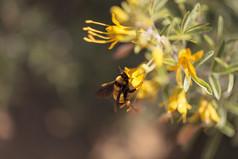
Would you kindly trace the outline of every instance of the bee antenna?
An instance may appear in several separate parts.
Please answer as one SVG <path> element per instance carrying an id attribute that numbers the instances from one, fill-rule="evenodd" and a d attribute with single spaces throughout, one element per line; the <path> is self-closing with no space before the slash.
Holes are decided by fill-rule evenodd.
<path id="1" fill-rule="evenodd" d="M 119 65 L 118 67 L 121 72 L 122 70 L 120 66 Z"/>

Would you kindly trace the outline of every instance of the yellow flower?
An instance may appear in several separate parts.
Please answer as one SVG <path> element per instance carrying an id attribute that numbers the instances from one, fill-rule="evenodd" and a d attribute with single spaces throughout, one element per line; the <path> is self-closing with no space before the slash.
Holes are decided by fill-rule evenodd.
<path id="1" fill-rule="evenodd" d="M 212 123 L 213 120 L 214 122 L 218 123 L 220 119 L 217 113 L 215 108 L 212 106 L 211 102 L 204 98 L 201 98 L 198 110 L 196 112 L 192 117 L 190 117 L 189 121 L 192 122 L 196 121 L 199 117 L 203 123 L 208 124 L 208 125 Z"/>
<path id="2" fill-rule="evenodd" d="M 163 62 L 163 52 L 161 48 L 155 48 L 152 52 L 152 56 L 155 62 L 158 67 L 162 66 Z"/>
<path id="3" fill-rule="evenodd" d="M 182 49 L 179 51 L 178 58 L 178 64 L 172 67 L 167 67 L 168 70 L 173 71 L 177 70 L 176 78 L 177 80 L 178 85 L 182 85 L 182 81 L 181 66 L 182 65 L 186 76 L 189 80 L 191 84 L 191 80 L 190 75 L 195 77 L 197 76 L 196 73 L 194 66 L 192 65 L 190 61 L 197 61 L 201 58 L 203 54 L 203 50 L 198 51 L 198 52 L 193 55 L 191 55 L 191 51 L 188 47 L 187 49 Z"/>
<path id="4" fill-rule="evenodd" d="M 114 14 L 118 20 L 118 21 L 122 23 L 128 21 L 129 19 L 129 17 L 127 13 L 119 7 L 117 6 L 112 6 L 114 7 L 110 7 L 112 8 L 110 9 L 112 14 Z"/>
<path id="5" fill-rule="evenodd" d="M 131 83 L 134 88 L 138 90 L 142 86 L 144 79 L 146 75 L 147 65 L 145 64 L 141 64 L 139 67 L 135 68 L 128 69 L 126 66 L 124 72 L 126 73 L 129 78 L 129 82 Z"/>
<path id="6" fill-rule="evenodd" d="M 144 80 L 142 89 L 138 92 L 138 98 L 141 99 L 149 97 L 151 97 L 152 100 L 155 100 L 157 96 L 158 90 L 159 92 L 160 84 L 157 79 L 153 79 L 151 80 Z"/>
<path id="7" fill-rule="evenodd" d="M 84 37 L 84 40 L 88 42 L 101 43 L 111 43 L 109 49 L 112 49 L 116 43 L 121 42 L 130 42 L 134 39 L 136 38 L 136 30 L 130 27 L 126 27 L 121 25 L 117 20 L 115 17 L 115 14 L 112 14 L 112 22 L 116 25 L 108 25 L 103 23 L 97 22 L 90 20 L 86 20 L 86 23 L 90 23 L 106 26 L 106 32 L 101 31 L 94 29 L 90 27 L 84 27 L 83 30 L 88 31 L 88 37 Z M 95 37 L 101 38 L 99 39 L 95 39 Z"/>
<path id="8" fill-rule="evenodd" d="M 184 88 L 180 87 L 175 87 L 173 94 L 169 99 L 169 105 L 168 103 L 167 113 L 173 113 L 176 109 L 181 115 L 182 113 L 181 119 L 180 117 L 179 121 L 182 120 L 183 120 L 184 124 L 186 121 L 187 110 L 190 110 L 192 108 L 190 104 L 188 104 L 186 98 L 184 90 Z"/>

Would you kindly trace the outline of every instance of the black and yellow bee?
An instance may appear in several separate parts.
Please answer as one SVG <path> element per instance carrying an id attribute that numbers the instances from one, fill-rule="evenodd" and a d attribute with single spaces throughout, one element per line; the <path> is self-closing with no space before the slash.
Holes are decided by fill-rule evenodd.
<path id="1" fill-rule="evenodd" d="M 103 84 L 101 88 L 96 92 L 96 97 L 101 98 L 109 98 L 112 94 L 115 101 L 114 110 L 117 114 L 119 106 L 120 105 L 124 105 L 131 106 L 129 98 L 130 98 L 131 94 L 135 92 L 136 90 L 129 81 L 129 79 L 128 75 L 124 72 L 123 71 L 117 76 L 116 80 L 109 83 Z"/>

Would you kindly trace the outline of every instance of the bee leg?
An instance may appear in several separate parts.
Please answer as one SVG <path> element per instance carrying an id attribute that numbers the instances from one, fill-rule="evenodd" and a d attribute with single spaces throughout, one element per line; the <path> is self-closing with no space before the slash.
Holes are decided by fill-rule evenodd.
<path id="1" fill-rule="evenodd" d="M 117 97 L 114 107 L 115 114 L 116 113 L 118 112 L 120 97 L 122 92 L 122 88 L 121 87 L 118 93 Z"/>
<path id="2" fill-rule="evenodd" d="M 135 92 L 137 90 L 135 89 L 130 90 L 129 88 L 128 92 L 131 93 Z"/>

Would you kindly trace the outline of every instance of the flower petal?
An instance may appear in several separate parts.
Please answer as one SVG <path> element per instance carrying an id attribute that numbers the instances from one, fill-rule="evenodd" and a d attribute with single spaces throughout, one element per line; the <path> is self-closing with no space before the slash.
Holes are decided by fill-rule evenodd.
<path id="1" fill-rule="evenodd" d="M 117 20 L 114 13 L 112 13 L 112 22 L 117 26 L 121 26 L 119 22 Z"/>
<path id="2" fill-rule="evenodd" d="M 152 56 L 154 60 L 158 67 L 162 66 L 163 62 L 163 53 L 161 48 L 155 48 L 152 52 Z"/>
<path id="3" fill-rule="evenodd" d="M 181 67 L 179 67 L 176 74 L 176 78 L 178 85 L 182 85 L 182 80 Z"/>
<path id="4" fill-rule="evenodd" d="M 176 71 L 174 70 L 178 69 L 179 65 L 177 65 L 170 67 L 165 67 L 170 71 Z"/>
<path id="5" fill-rule="evenodd" d="M 201 60 L 201 58 L 203 55 L 204 51 L 202 50 L 199 51 L 193 55 L 189 57 L 189 60 L 194 61 L 198 61 L 200 58 Z"/>
<path id="6" fill-rule="evenodd" d="M 188 73 L 193 76 L 197 76 L 196 73 L 194 66 L 188 61 L 187 60 Z"/>

